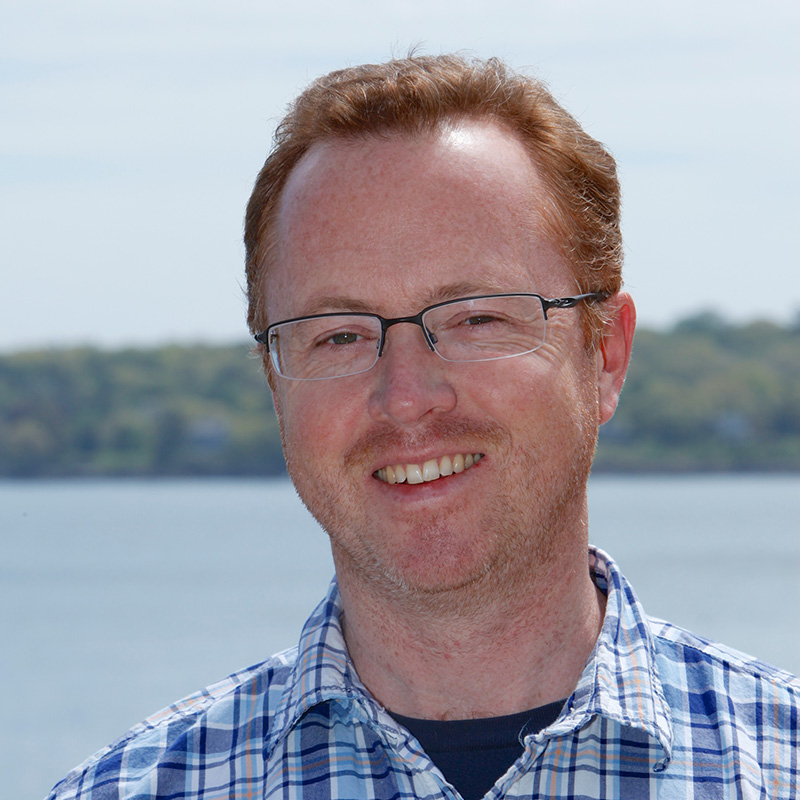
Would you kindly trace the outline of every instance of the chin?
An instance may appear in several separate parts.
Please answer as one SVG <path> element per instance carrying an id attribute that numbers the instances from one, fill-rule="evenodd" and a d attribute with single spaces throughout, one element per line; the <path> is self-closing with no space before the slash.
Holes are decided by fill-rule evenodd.
<path id="1" fill-rule="evenodd" d="M 460 602 L 468 596 L 482 593 L 481 587 L 495 585 L 494 574 L 504 571 L 503 563 L 509 560 L 522 544 L 515 535 L 508 536 L 511 529 L 488 524 L 490 519 L 498 520 L 493 508 L 484 519 L 456 525 L 445 514 L 399 530 L 395 527 L 391 534 L 375 535 L 382 528 L 379 522 L 365 523 L 359 532 L 351 526 L 343 529 L 330 525 L 332 519 L 320 520 L 331 539 L 334 561 L 340 578 L 367 587 L 381 596 L 418 601 Z M 527 536 L 527 547 L 532 543 Z"/>

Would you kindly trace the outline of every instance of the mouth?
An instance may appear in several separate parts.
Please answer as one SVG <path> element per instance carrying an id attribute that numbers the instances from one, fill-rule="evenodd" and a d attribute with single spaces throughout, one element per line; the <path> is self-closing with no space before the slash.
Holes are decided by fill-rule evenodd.
<path id="1" fill-rule="evenodd" d="M 467 454 L 446 455 L 438 459 L 431 459 L 421 464 L 412 463 L 388 465 L 378 470 L 373 474 L 378 480 L 390 484 L 418 484 L 430 482 L 446 477 L 463 472 L 478 463 L 483 457 L 483 453 L 471 453 Z"/>

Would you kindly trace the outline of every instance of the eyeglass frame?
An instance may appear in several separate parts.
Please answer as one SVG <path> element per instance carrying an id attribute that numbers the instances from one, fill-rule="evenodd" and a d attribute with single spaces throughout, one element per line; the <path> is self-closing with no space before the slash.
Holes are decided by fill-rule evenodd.
<path id="1" fill-rule="evenodd" d="M 533 352 L 544 344 L 545 340 L 535 349 L 498 357 L 472 360 L 453 360 L 445 358 L 436 348 L 435 335 L 427 329 L 422 320 L 424 315 L 433 310 L 450 305 L 468 301 L 507 297 L 528 297 L 537 298 L 541 303 L 545 322 L 548 320 L 547 313 L 552 308 L 571 308 L 583 301 L 592 301 L 603 302 L 611 296 L 610 292 L 603 290 L 568 297 L 554 298 L 546 298 L 536 293 L 512 292 L 479 295 L 457 298 L 433 304 L 424 308 L 415 315 L 392 318 L 386 318 L 373 312 L 342 311 L 308 315 L 282 320 L 271 324 L 263 331 L 254 335 L 254 339 L 265 347 L 267 353 L 273 354 L 269 347 L 269 332 L 278 326 L 308 320 L 342 316 L 375 318 L 379 321 L 381 328 L 379 344 L 375 361 L 367 368 L 357 372 L 318 378 L 301 378 L 284 375 L 273 356 L 271 360 L 278 374 L 285 379 L 302 381 L 317 380 L 330 380 L 362 374 L 372 369 L 378 362 L 383 353 L 387 330 L 396 324 L 405 323 L 415 324 L 421 328 L 426 345 L 441 359 L 450 363 L 476 363 L 520 356 Z"/>

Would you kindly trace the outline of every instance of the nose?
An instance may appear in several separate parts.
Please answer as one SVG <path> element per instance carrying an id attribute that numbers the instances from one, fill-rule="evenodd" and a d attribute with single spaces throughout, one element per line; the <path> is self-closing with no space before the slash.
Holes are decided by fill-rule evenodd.
<path id="1" fill-rule="evenodd" d="M 429 348 L 419 328 L 414 325 L 397 325 L 387 332 L 383 353 L 372 371 L 377 380 L 369 401 L 369 414 L 377 421 L 404 426 L 410 426 L 424 420 L 428 414 L 445 413 L 455 408 L 457 398 L 455 390 L 448 377 L 449 365 Z"/>

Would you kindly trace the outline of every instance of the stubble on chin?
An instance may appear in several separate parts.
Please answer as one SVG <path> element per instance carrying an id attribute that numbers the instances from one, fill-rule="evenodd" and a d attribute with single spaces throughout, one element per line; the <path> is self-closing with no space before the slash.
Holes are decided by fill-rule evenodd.
<path id="1" fill-rule="evenodd" d="M 585 501 L 585 489 L 596 441 L 596 422 L 589 415 L 573 417 L 572 447 L 559 458 L 546 451 L 555 446 L 543 441 L 518 447 L 510 431 L 493 421 L 443 417 L 413 431 L 378 425 L 365 432 L 343 454 L 340 461 L 314 460 L 314 454 L 293 446 L 292 435 L 279 412 L 279 420 L 289 474 L 303 502 L 330 537 L 337 571 L 354 573 L 359 579 L 393 595 L 443 600 L 445 595 L 496 593 L 501 585 L 512 591 L 520 590 L 520 574 L 526 572 L 532 581 L 553 563 L 565 538 L 570 508 Z M 468 553 L 458 553 L 465 540 L 443 513 L 416 519 L 415 539 L 424 558 L 410 557 L 406 564 L 392 556 L 392 550 L 380 539 L 392 537 L 394 530 L 382 534 L 374 528 L 381 523 L 380 510 L 364 508 L 363 495 L 364 480 L 372 480 L 370 473 L 398 453 L 426 453 L 444 455 L 454 451 L 487 452 L 496 469 L 508 477 L 487 500 L 473 524 L 480 525 L 482 558 L 470 559 Z"/>
<path id="2" fill-rule="evenodd" d="M 510 435 L 503 427 L 494 423 L 447 419 L 432 422 L 423 429 L 408 432 L 386 427 L 372 429 L 360 438 L 344 453 L 340 467 L 335 472 L 323 470 L 292 456 L 291 441 L 284 440 L 288 472 L 302 501 L 329 536 L 339 579 L 349 575 L 382 594 L 397 597 L 429 596 L 458 589 L 481 580 L 492 565 L 482 565 L 471 571 L 462 569 L 468 558 L 458 556 L 464 536 L 455 535 L 448 513 L 418 513 L 415 520 L 406 524 L 382 520 L 380 510 L 365 508 L 361 495 L 364 480 L 378 480 L 371 475 L 382 454 L 427 451 L 441 455 L 459 452 L 502 452 L 509 447 Z M 400 539 L 413 545 L 397 549 L 406 555 L 398 556 L 389 543 Z M 393 526 L 394 530 L 379 531 L 379 525 Z"/>
<path id="3" fill-rule="evenodd" d="M 583 508 L 587 478 L 594 448 L 594 441 L 580 440 L 575 451 L 555 465 L 535 452 L 522 452 L 507 448 L 513 470 L 523 470 L 489 499 L 472 524 L 479 526 L 468 535 L 454 526 L 457 516 L 439 513 L 417 518 L 414 529 L 378 531 L 380 513 L 371 515 L 359 500 L 357 474 L 363 480 L 364 470 L 375 464 L 376 455 L 394 447 L 424 447 L 428 441 L 484 441 L 501 453 L 511 437 L 500 427 L 448 422 L 413 438 L 414 442 L 394 431 L 378 431 L 363 438 L 346 453 L 342 475 L 318 474 L 307 464 L 294 464 L 288 459 L 289 472 L 304 503 L 329 536 L 339 578 L 376 597 L 437 616 L 483 615 L 499 603 L 514 603 L 518 593 L 538 591 L 556 568 L 566 537 L 575 536 L 573 508 Z M 402 537 L 402 545 L 393 550 L 391 537 Z"/>

